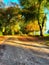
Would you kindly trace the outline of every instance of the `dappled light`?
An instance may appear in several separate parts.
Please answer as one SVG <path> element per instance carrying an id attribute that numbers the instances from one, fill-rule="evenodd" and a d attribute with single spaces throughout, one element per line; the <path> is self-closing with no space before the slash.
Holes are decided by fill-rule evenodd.
<path id="1" fill-rule="evenodd" d="M 37 42 L 33 41 L 35 42 L 25 41 L 25 42 L 21 40 L 21 41 L 17 38 L 13 37 L 9 37 L 3 41 L 2 45 L 0 45 L 0 51 L 2 48 L 3 52 L 1 50 L 0 55 L 2 58 L 2 62 L 4 62 L 5 64 L 9 64 L 10 65 L 10 64 L 11 63 L 11 64 L 12 65 L 12 62 L 13 63 L 19 65 L 17 64 L 21 64 L 21 65 L 30 63 L 31 65 L 31 63 L 34 64 L 35 63 L 36 64 L 40 64 L 38 65 L 43 64 L 49 64 L 49 47 L 41 44 L 40 45 L 38 41 L 38 45 Z M 9 60 L 9 58 L 11 62 L 10 62 L 10 63 L 5 63 L 8 62 L 9 62 Z M 7 59 L 6 61 L 4 60 Z M 20 36 L 20 38 L 21 38 L 21 37 Z M 35 40 L 36 40 L 36 39 L 35 38 Z M 13 59 L 13 60 L 12 61 L 12 59 Z M 33 61 L 34 61 L 34 62 L 33 63 Z"/>
<path id="2" fill-rule="evenodd" d="M 49 23 L 49 0 L 0 0 L 0 65 L 49 65 L 49 28 L 46 28 L 49 27 L 49 25 L 47 26 L 47 20 Z"/>

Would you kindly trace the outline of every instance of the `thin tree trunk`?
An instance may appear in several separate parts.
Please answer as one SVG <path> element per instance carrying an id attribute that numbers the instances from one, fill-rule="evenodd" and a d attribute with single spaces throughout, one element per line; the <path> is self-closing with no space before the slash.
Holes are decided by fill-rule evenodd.
<path id="1" fill-rule="evenodd" d="M 40 32 L 40 36 L 43 36 L 43 31 L 42 33 L 43 27 L 40 26 L 40 23 L 38 19 L 38 23 Z"/>
<path id="2" fill-rule="evenodd" d="M 12 31 L 12 35 L 14 35 L 15 34 L 13 29 Z"/>
<path id="3" fill-rule="evenodd" d="M 40 36 L 43 36 L 42 28 L 40 26 Z"/>

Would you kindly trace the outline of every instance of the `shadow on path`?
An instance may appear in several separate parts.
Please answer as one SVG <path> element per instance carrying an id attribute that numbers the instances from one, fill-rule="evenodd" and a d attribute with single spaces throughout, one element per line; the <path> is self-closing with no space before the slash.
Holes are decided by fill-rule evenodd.
<path id="1" fill-rule="evenodd" d="M 23 47 L 17 46 L 5 45 L 5 49 L 6 49 L 4 52 L 3 56 L 2 56 L 1 60 L 0 64 L 1 63 L 0 65 L 49 65 L 49 56 L 47 56 L 46 52 L 45 54 L 41 54 L 41 51 L 39 54 L 38 51 L 32 49 L 28 49 Z"/>

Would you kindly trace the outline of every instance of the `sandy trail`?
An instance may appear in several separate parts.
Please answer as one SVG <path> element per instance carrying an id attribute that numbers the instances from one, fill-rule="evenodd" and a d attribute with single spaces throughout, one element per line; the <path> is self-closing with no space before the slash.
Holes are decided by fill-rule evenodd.
<path id="1" fill-rule="evenodd" d="M 49 47 L 38 43 L 36 42 L 30 42 L 32 41 L 28 42 L 30 41 L 24 41 L 26 42 L 22 41 L 18 40 L 20 39 L 14 38 L 10 37 L 12 38 L 6 38 L 6 40 L 3 40 L 2 45 L 5 45 L 4 49 L 1 48 L 0 51 L 0 65 L 49 65 Z"/>

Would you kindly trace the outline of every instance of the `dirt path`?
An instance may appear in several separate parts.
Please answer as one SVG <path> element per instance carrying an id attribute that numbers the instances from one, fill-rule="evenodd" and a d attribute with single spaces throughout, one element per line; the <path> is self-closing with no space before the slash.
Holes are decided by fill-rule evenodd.
<path id="1" fill-rule="evenodd" d="M 1 45 L 5 48 L 3 49 L 4 48 L 0 48 L 0 65 L 49 65 L 49 47 L 41 44 L 38 43 L 40 42 L 36 43 L 38 42 L 33 42 L 29 41 L 31 42 L 27 41 L 23 42 L 24 41 L 19 41 L 19 39 L 15 38 L 11 38 L 13 37 L 9 38 L 8 38 L 2 42 L 3 45 Z M 3 46 L 4 44 L 6 46 Z"/>

